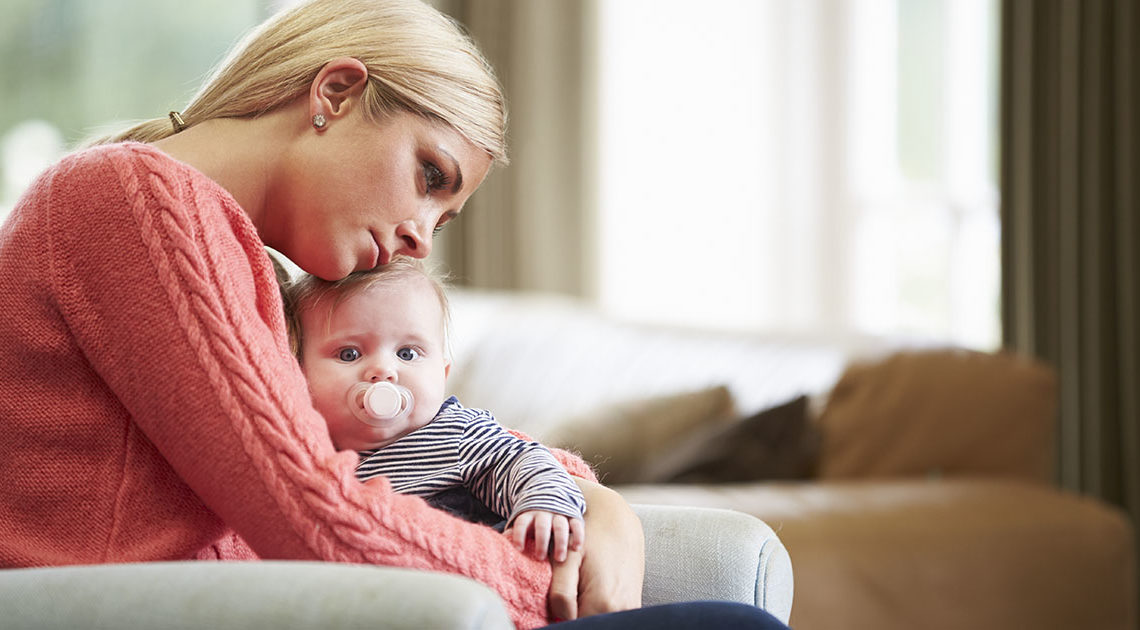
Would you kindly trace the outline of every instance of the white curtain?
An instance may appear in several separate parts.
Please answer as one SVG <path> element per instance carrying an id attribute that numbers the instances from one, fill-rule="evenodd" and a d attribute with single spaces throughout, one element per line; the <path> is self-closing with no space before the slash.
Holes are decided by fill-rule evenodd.
<path id="1" fill-rule="evenodd" d="M 579 296 L 587 295 L 592 277 L 591 184 L 584 169 L 594 135 L 591 126 L 592 79 L 589 75 L 592 3 L 560 0 L 439 0 L 435 5 L 464 23 L 493 65 L 507 93 L 510 120 L 509 135 L 511 164 L 505 169 L 495 169 L 465 209 L 463 218 L 441 234 L 437 248 L 459 283 L 480 287 L 550 291 Z"/>
<path id="2" fill-rule="evenodd" d="M 979 347 L 993 347 L 999 340 L 999 248 L 994 156 L 996 13 L 993 0 L 594 0 L 452 0 L 454 14 L 468 25 L 502 75 L 511 104 L 513 164 L 490 179 L 447 244 L 448 262 L 475 286 L 550 290 L 584 296 L 627 318 L 673 324 L 836 334 L 913 334 Z"/>

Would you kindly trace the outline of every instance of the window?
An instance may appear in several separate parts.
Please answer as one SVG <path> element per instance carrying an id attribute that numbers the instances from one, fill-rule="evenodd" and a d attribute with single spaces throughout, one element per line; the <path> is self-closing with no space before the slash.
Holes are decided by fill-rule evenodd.
<path id="1" fill-rule="evenodd" d="M 625 317 L 667 323 L 757 330 L 917 336 L 988 350 L 1000 344 L 998 196 L 996 182 L 996 31 L 998 11 L 995 0 L 740 0 L 627 0 L 599 3 L 599 160 L 599 298 L 605 307 Z"/>
<path id="2" fill-rule="evenodd" d="M 129 121 L 165 116 L 168 111 L 182 108 L 207 74 L 240 35 L 266 16 L 276 6 L 266 0 L 196 0 L 193 4 L 171 0 L 102 0 L 96 3 L 61 0 L 5 0 L 5 19 L 0 22 L 0 149 L 0 221 L 33 178 L 67 150 L 90 138 L 125 127 Z"/>

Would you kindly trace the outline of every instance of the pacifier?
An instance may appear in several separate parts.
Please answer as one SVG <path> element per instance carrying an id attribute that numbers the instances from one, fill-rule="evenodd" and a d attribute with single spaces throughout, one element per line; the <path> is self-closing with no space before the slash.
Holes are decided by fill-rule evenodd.
<path id="1" fill-rule="evenodd" d="M 371 383 L 359 383 L 350 388 L 348 395 L 348 404 L 354 415 L 361 421 L 374 426 L 380 426 L 408 416 L 414 407 L 414 397 L 408 389 L 399 385 L 385 381 Z"/>

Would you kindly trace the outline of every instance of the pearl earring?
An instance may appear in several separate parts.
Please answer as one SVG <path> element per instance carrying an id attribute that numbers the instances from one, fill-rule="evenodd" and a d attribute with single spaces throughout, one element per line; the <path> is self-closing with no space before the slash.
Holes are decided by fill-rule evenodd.
<path id="1" fill-rule="evenodd" d="M 326 119 L 323 114 L 317 113 L 312 118 L 312 123 L 315 128 L 319 130 L 324 128 L 326 124 Z"/>

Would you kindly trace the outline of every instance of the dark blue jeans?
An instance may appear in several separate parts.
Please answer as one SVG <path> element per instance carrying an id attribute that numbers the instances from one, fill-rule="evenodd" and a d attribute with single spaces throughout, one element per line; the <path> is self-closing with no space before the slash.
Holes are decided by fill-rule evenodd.
<path id="1" fill-rule="evenodd" d="M 787 626 L 768 613 L 756 607 L 738 603 L 703 601 L 659 605 L 633 610 L 597 615 L 552 625 L 559 630 L 637 630 L 742 629 L 787 630 Z"/>

